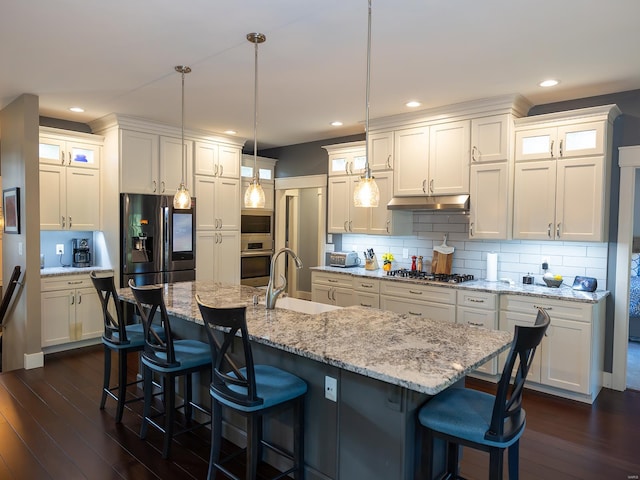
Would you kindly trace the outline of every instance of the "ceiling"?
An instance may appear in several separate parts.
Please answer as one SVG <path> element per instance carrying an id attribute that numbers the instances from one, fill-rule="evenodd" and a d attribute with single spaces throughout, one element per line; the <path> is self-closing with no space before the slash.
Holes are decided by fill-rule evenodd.
<path id="1" fill-rule="evenodd" d="M 39 96 L 40 115 L 85 123 L 113 112 L 180 126 L 181 78 L 173 67 L 184 63 L 194 70 L 185 77 L 185 128 L 222 132 L 232 128 L 253 147 L 254 46 L 245 39 L 247 32 L 264 32 L 268 40 L 259 47 L 258 149 L 281 146 L 362 133 L 365 110 L 367 0 L 233 0 L 135 0 L 26 0 L 5 2 L 0 17 L 0 108 L 25 92 Z M 640 88 L 640 55 L 635 51 L 640 44 L 640 2 L 636 0 L 373 0 L 370 119 L 405 112 L 407 100 L 419 100 L 425 108 L 514 93 L 522 94 L 535 105 Z M 543 89 L 536 84 L 550 76 L 562 82 L 554 88 Z M 77 115 L 67 108 L 81 105 L 86 111 Z M 344 127 L 329 126 L 333 120 L 342 120 Z"/>

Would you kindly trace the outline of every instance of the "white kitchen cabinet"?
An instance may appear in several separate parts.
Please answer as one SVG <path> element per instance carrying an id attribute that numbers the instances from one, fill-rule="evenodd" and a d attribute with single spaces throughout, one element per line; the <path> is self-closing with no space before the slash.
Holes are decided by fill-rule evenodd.
<path id="1" fill-rule="evenodd" d="M 497 295 L 492 293 L 471 291 L 458 290 L 457 294 L 456 323 L 468 325 L 474 327 L 489 329 L 498 329 L 498 317 L 497 308 L 498 304 Z M 477 368 L 476 372 L 494 375 L 497 373 L 497 359 L 494 358 Z"/>
<path id="2" fill-rule="evenodd" d="M 357 208 L 360 210 L 368 210 L 367 214 L 368 216 L 366 233 L 377 235 L 409 235 L 413 233 L 413 212 L 407 211 L 389 210 L 386 206 L 393 197 L 393 183 L 394 171 L 377 171 L 374 175 L 380 194 L 379 206 L 375 208 Z"/>
<path id="3" fill-rule="evenodd" d="M 383 131 L 381 132 L 371 133 L 368 138 L 369 142 L 369 166 L 372 171 L 393 170 L 394 136 L 393 131 Z"/>
<path id="4" fill-rule="evenodd" d="M 513 118 L 511 114 L 502 114 L 471 119 L 471 163 L 481 163 L 506 161 L 512 158 L 511 150 L 513 130 Z"/>
<path id="5" fill-rule="evenodd" d="M 205 175 L 228 178 L 240 178 L 241 149 L 237 146 L 200 141 L 195 141 L 195 175 Z"/>
<path id="6" fill-rule="evenodd" d="M 376 279 L 372 279 L 360 277 L 353 277 L 353 304 L 356 305 L 374 308 L 379 308 L 379 295 L 380 281 Z"/>
<path id="7" fill-rule="evenodd" d="M 62 133 L 57 136 L 50 134 L 40 136 L 40 163 L 39 167 L 40 185 L 40 216 L 41 230 L 78 230 L 85 231 L 100 230 L 101 187 L 100 182 L 100 158 L 102 137 L 93 138 L 89 135 L 81 136 L 85 143 L 74 142 L 72 133 Z M 41 130 L 54 133 L 55 129 L 42 129 Z"/>
<path id="8" fill-rule="evenodd" d="M 209 280 L 223 282 L 236 285 L 240 283 L 240 236 L 238 231 L 228 231 L 198 230 L 196 234 L 196 281 Z"/>
<path id="9" fill-rule="evenodd" d="M 366 163 L 366 158 L 364 142 L 358 141 L 322 147 L 328 152 L 328 172 L 329 176 L 340 175 L 354 175 L 359 177 L 363 174 Z"/>
<path id="10" fill-rule="evenodd" d="M 394 133 L 394 154 L 394 195 L 399 196 L 413 196 L 455 194 L 469 194 L 470 121 L 465 120 L 399 130 Z"/>
<path id="11" fill-rule="evenodd" d="M 354 207 L 353 194 L 356 186 L 359 181 L 359 176 L 342 175 L 338 176 L 329 177 L 328 186 L 328 198 L 327 229 L 328 233 L 367 233 L 370 214 L 370 208 L 358 208 Z M 386 210 L 386 203 L 384 207 Z"/>
<path id="12" fill-rule="evenodd" d="M 472 164 L 470 170 L 470 200 L 469 237 L 475 239 L 508 239 L 512 229 L 512 218 L 511 214 L 513 207 L 510 192 L 512 181 L 510 174 L 511 165 L 507 162 L 496 162 L 494 163 L 484 163 Z"/>
<path id="13" fill-rule="evenodd" d="M 193 193 L 196 198 L 196 230 L 216 230 L 220 231 L 231 230 L 240 231 L 240 179 L 196 175 Z"/>
<path id="14" fill-rule="evenodd" d="M 550 315 L 551 323 L 535 355 L 527 383 L 534 382 L 533 387 L 556 394 L 565 392 L 565 396 L 592 403 L 602 386 L 604 350 L 604 318 L 605 302 L 592 304 L 540 298 L 534 298 L 515 295 L 505 295 L 501 298 L 500 329 L 509 331 L 513 331 L 515 325 L 532 325 L 535 321 L 538 306 L 544 308 Z M 504 354 L 500 356 L 502 364 L 506 358 Z"/>
<path id="15" fill-rule="evenodd" d="M 354 305 L 353 285 L 351 276 L 346 275 L 336 274 L 328 272 L 322 272 L 312 271 L 312 301 L 320 303 L 334 305 L 344 307 Z"/>
<path id="16" fill-rule="evenodd" d="M 123 129 L 120 132 L 120 192 L 125 193 L 160 194 L 173 195 L 178 187 L 183 177 L 182 156 L 182 139 L 175 137 L 146 132 Z M 185 138 L 185 170 L 184 177 L 187 188 L 191 191 L 193 175 L 192 158 L 193 142 Z"/>
<path id="17" fill-rule="evenodd" d="M 526 129 L 519 128 L 516 132 L 516 161 L 521 161 L 580 157 L 592 155 L 604 155 L 606 144 L 606 127 L 605 122 L 601 121 L 586 122 L 578 120 L 563 125 Z"/>
<path id="18" fill-rule="evenodd" d="M 380 308 L 398 313 L 454 323 L 456 319 L 456 289 L 450 288 L 433 286 L 393 280 L 391 281 L 382 281 L 380 287 Z"/>
<path id="19" fill-rule="evenodd" d="M 41 280 L 42 346 L 46 347 L 84 340 L 99 338 L 103 332 L 103 319 L 100 301 L 88 275 L 74 275 L 45 278 Z"/>

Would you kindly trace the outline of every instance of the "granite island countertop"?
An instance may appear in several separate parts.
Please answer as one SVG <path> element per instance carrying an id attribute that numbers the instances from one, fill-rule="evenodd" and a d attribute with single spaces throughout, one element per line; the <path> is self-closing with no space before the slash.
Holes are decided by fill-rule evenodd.
<path id="1" fill-rule="evenodd" d="M 113 268 L 107 267 L 100 267 L 96 266 L 90 267 L 61 267 L 47 267 L 40 270 L 41 278 L 48 277 L 71 275 L 76 275 L 87 274 L 92 271 L 109 272 L 113 272 Z"/>
<path id="2" fill-rule="evenodd" d="M 194 295 L 198 293 L 205 303 L 218 307 L 247 306 L 247 322 L 251 340 L 288 352 L 425 394 L 434 395 L 458 381 L 468 373 L 509 347 L 512 339 L 511 333 L 412 317 L 364 307 L 351 307 L 310 315 L 277 307 L 273 310 L 266 310 L 263 304 L 253 305 L 253 295 L 264 295 L 264 291 L 252 287 L 211 282 L 194 281 L 164 285 L 164 294 L 167 310 L 170 315 L 203 325 Z M 119 289 L 120 298 L 130 302 L 135 301 L 129 288 Z"/>
<path id="3" fill-rule="evenodd" d="M 322 266 L 309 268 L 314 271 L 328 272 L 357 277 L 374 278 L 386 281 L 401 282 L 412 284 L 430 285 L 447 288 L 452 288 L 462 290 L 471 290 L 502 294 L 512 294 L 587 303 L 597 303 L 607 297 L 611 293 L 606 290 L 597 290 L 593 292 L 585 292 L 573 290 L 570 286 L 564 284 L 558 288 L 551 288 L 544 285 L 527 285 L 515 283 L 511 284 L 503 281 L 492 282 L 484 280 L 474 280 L 456 284 L 395 276 L 388 276 L 384 270 L 380 269 L 371 271 L 361 267 L 342 268 L 338 267 Z"/>

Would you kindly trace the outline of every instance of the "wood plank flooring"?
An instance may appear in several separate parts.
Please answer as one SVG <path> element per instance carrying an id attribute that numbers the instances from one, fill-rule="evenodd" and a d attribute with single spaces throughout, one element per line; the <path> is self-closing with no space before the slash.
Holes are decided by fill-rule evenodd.
<path id="1" fill-rule="evenodd" d="M 209 442 L 207 431 L 182 436 L 174 443 L 171 458 L 165 461 L 161 456 L 161 435 L 150 427 L 147 442 L 139 439 L 141 402 L 130 404 L 126 409 L 122 424 L 116 425 L 113 420 L 115 402 L 108 400 L 105 411 L 99 410 L 102 370 L 102 346 L 46 356 L 44 368 L 0 373 L 0 479 L 205 479 L 208 466 Z M 520 478 L 524 480 L 553 479 L 637 479 L 640 473 L 640 392 L 630 391 L 622 393 L 604 389 L 593 406 L 565 400 L 530 391 L 525 392 L 524 404 L 527 414 L 527 428 L 521 440 L 520 461 Z M 462 462 L 462 474 L 470 480 L 486 478 L 488 460 L 485 454 L 465 449 Z M 476 380 L 467 380 L 468 387 L 492 391 L 493 385 Z M 271 469 L 263 464 L 260 476 L 271 474 Z M 129 363 L 136 366 L 135 355 Z M 130 372 L 132 379 L 135 373 L 133 367 Z"/>

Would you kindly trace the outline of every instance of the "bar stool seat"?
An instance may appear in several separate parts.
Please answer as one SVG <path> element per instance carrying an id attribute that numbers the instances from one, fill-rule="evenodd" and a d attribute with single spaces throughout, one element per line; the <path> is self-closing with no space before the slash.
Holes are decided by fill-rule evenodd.
<path id="1" fill-rule="evenodd" d="M 433 464 L 434 438 L 442 438 L 446 443 L 446 478 L 459 479 L 459 446 L 466 446 L 490 453 L 489 479 L 494 480 L 503 480 L 503 451 L 508 449 L 509 480 L 517 480 L 519 464 L 519 440 L 524 431 L 526 420 L 525 411 L 522 407 L 522 395 L 526 378 L 537 347 L 540 343 L 550 323 L 550 318 L 545 310 L 539 309 L 534 326 L 516 326 L 512 343 L 498 386 L 496 395 L 465 388 L 449 388 L 427 401 L 418 413 L 418 420 L 424 434 L 423 455 L 428 455 L 430 469 Z M 515 379 L 511 386 L 514 370 L 516 370 Z M 436 472 L 428 472 L 430 478 Z"/>
<path id="2" fill-rule="evenodd" d="M 192 420 L 193 408 L 210 418 L 211 413 L 207 408 L 192 402 L 193 391 L 192 374 L 211 370 L 211 356 L 208 344 L 197 340 L 185 339 L 175 339 L 172 334 L 170 320 L 165 306 L 162 285 L 157 285 L 136 287 L 130 279 L 129 284 L 139 310 L 144 328 L 144 349 L 141 360 L 144 370 L 144 400 L 143 417 L 140 432 L 140 438 L 145 440 L 149 424 L 164 434 L 162 454 L 164 458 L 169 458 L 172 440 L 175 436 L 211 424 L 211 420 L 200 422 Z M 152 414 L 153 385 L 152 383 L 153 373 L 162 378 L 164 405 L 163 412 Z M 184 377 L 183 404 L 176 406 L 176 397 L 175 380 L 179 377 Z M 151 325 L 158 312 L 163 327 L 164 337 L 158 335 Z M 180 426 L 179 430 L 174 429 L 177 423 L 176 413 L 177 409 L 183 409 L 185 420 Z M 164 416 L 164 423 L 155 420 L 160 416 Z"/>
<path id="3" fill-rule="evenodd" d="M 304 397 L 307 391 L 307 383 L 297 376 L 273 366 L 254 364 L 246 321 L 246 307 L 228 308 L 216 308 L 204 304 L 196 294 L 196 299 L 204 322 L 211 349 L 213 367 L 210 391 L 212 399 L 212 443 L 209 465 L 208 480 L 214 480 L 218 471 L 235 480 L 241 480 L 225 467 L 226 462 L 243 451 L 233 453 L 225 458 L 220 459 L 222 436 L 222 405 L 246 417 L 247 431 L 246 462 L 245 480 L 256 480 L 258 463 L 261 459 L 263 446 L 293 462 L 291 468 L 278 474 L 275 478 L 284 478 L 293 473 L 295 479 L 304 478 Z M 262 439 L 262 420 L 265 415 L 279 408 L 293 408 L 293 452 L 289 452 L 280 447 Z"/>

